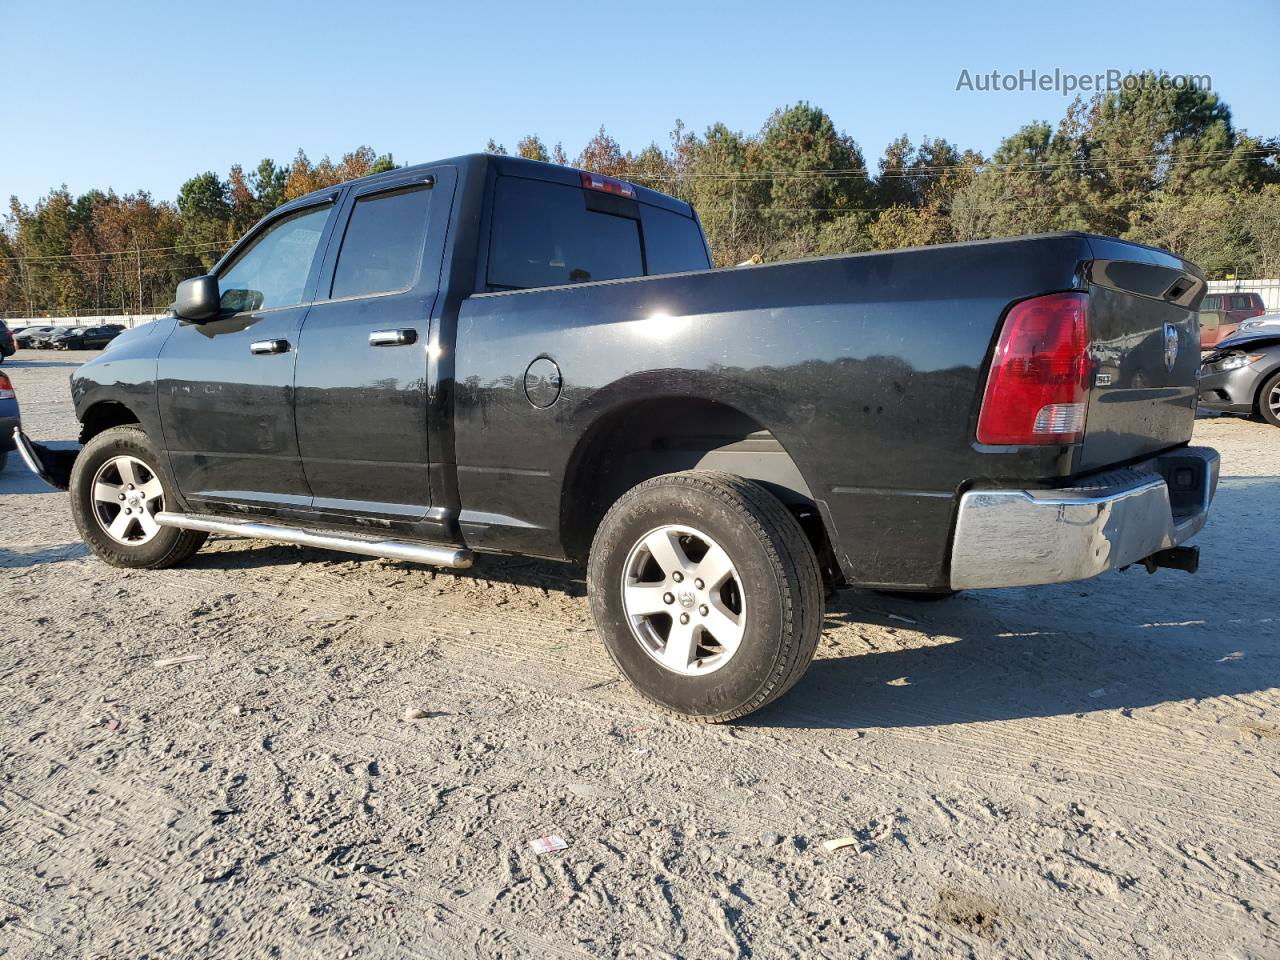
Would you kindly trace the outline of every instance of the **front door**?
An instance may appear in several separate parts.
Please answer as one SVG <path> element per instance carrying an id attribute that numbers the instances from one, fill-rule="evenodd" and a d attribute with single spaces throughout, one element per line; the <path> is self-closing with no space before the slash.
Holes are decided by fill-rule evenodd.
<path id="1" fill-rule="evenodd" d="M 173 478 L 184 496 L 197 501 L 240 504 L 251 509 L 308 508 L 312 497 L 301 466 L 294 420 L 294 370 L 299 333 L 314 289 L 334 207 L 333 199 L 281 213 L 245 241 L 233 260 L 217 270 L 223 310 L 219 318 L 199 324 L 180 321 L 158 355 L 158 404 Z"/>
<path id="2" fill-rule="evenodd" d="M 428 473 L 428 367 L 432 310 L 437 296 L 454 179 L 452 168 L 383 180 L 355 189 L 345 201 L 321 276 L 320 287 L 302 329 L 296 371 L 296 422 L 302 466 L 317 509 L 339 516 L 418 520 L 426 515 L 432 501 Z"/>

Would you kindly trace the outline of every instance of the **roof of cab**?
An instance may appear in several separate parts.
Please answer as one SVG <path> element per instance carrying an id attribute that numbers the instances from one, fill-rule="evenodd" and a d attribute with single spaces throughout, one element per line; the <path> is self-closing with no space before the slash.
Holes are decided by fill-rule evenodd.
<path id="1" fill-rule="evenodd" d="M 294 199 L 284 206 L 293 206 L 330 193 L 334 190 L 356 183 L 375 183 L 380 180 L 396 179 L 410 173 L 444 165 L 456 166 L 464 176 L 483 176 L 489 168 L 502 175 L 517 176 L 581 187 L 581 170 L 566 166 L 504 155 L 476 153 L 397 168 L 317 190 Z M 638 201 L 688 216 L 692 216 L 692 208 L 686 203 L 668 195 L 633 183 Z"/>

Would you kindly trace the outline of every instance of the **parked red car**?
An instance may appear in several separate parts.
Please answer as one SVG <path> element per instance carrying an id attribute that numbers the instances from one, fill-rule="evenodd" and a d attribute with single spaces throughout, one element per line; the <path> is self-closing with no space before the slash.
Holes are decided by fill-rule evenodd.
<path id="1" fill-rule="evenodd" d="M 1200 307 L 1200 344 L 1202 350 L 1211 348 L 1221 340 L 1233 335 L 1242 321 L 1265 313 L 1265 308 L 1261 295 L 1255 292 L 1238 292 L 1234 293 L 1212 293 L 1205 296 Z"/>

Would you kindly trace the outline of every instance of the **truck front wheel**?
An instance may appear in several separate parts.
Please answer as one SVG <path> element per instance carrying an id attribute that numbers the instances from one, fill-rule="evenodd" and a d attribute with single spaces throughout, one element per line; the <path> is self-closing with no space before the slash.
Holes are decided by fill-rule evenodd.
<path id="1" fill-rule="evenodd" d="M 612 659 L 644 697 L 662 706 L 700 721 L 725 722 L 750 713 L 785 693 L 802 675 L 815 654 L 823 617 L 823 585 L 816 554 L 794 516 L 762 486 L 729 474 L 704 470 L 658 476 L 631 489 L 610 508 L 593 539 L 588 568 L 588 587 L 595 624 Z"/>
<path id="2" fill-rule="evenodd" d="M 174 501 L 172 487 L 162 472 L 160 454 L 139 426 L 120 426 L 105 431 L 90 439 L 74 462 L 69 489 L 73 518 L 85 543 L 104 561 L 118 567 L 160 569 L 175 566 L 192 556 L 207 539 L 207 534 L 158 525 L 154 516 Z"/>

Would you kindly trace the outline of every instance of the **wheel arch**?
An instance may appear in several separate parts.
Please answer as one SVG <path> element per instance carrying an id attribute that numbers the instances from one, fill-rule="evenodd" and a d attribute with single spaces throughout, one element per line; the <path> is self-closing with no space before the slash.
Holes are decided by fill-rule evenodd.
<path id="1" fill-rule="evenodd" d="M 1257 386 L 1253 400 L 1253 410 L 1255 415 L 1261 416 L 1264 399 L 1264 392 L 1272 380 L 1280 374 L 1280 360 L 1276 360 L 1270 369 L 1259 375 L 1257 379 Z M 1275 353 L 1274 349 L 1268 352 Z"/>
<path id="2" fill-rule="evenodd" d="M 718 470 L 758 482 L 781 500 L 799 519 L 825 568 L 830 551 L 829 537 L 813 488 L 801 467 L 772 426 L 775 421 L 756 406 L 716 398 L 685 384 L 682 389 L 627 391 L 628 396 L 600 409 L 581 432 L 569 459 L 561 492 L 560 517 L 561 539 L 566 555 L 576 560 L 585 560 L 597 527 L 612 504 L 627 490 L 655 476 L 689 470 Z"/>
<path id="3" fill-rule="evenodd" d="M 104 399 L 94 403 L 86 409 L 81 417 L 80 443 L 84 444 L 99 434 L 114 427 L 132 424 L 141 424 L 141 420 L 131 408 L 118 400 Z"/>

